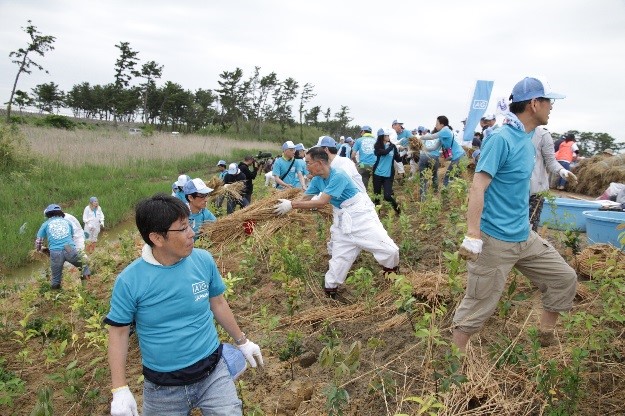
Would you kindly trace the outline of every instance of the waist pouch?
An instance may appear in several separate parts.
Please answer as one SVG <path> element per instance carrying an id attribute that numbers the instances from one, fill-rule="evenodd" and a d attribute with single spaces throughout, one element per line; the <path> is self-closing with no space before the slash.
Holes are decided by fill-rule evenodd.
<path id="1" fill-rule="evenodd" d="M 153 370 L 143 366 L 143 374 L 146 379 L 155 384 L 163 386 L 179 386 L 193 384 L 207 377 L 214 369 L 220 360 L 222 353 L 223 344 L 220 344 L 218 348 L 210 355 L 189 366 L 182 369 L 169 372 L 161 372 Z"/>

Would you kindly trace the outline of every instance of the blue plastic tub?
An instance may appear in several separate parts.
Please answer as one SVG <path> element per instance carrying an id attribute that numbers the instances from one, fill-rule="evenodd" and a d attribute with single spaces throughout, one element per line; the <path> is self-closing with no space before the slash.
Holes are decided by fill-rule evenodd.
<path id="1" fill-rule="evenodd" d="M 583 211 L 597 211 L 601 207 L 601 203 L 592 201 L 582 200 L 567 198 L 556 198 L 552 203 L 546 201 L 542 210 L 539 225 L 547 225 L 548 228 L 559 230 L 573 230 L 586 231 L 586 218 Z"/>
<path id="2" fill-rule="evenodd" d="M 625 224 L 625 212 L 609 211 L 586 211 L 582 214 L 586 217 L 587 231 L 587 237 L 589 244 L 602 243 L 608 243 L 618 248 L 623 248 L 623 245 L 619 241 L 618 236 L 625 231 L 625 229 L 617 229 L 618 224 Z"/>

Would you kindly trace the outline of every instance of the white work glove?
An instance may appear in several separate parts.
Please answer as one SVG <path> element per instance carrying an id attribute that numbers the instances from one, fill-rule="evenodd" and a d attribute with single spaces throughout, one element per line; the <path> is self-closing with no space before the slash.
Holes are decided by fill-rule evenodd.
<path id="1" fill-rule="evenodd" d="M 138 416 L 137 405 L 135 399 L 128 386 L 125 386 L 119 390 L 118 390 L 113 393 L 113 399 L 111 403 L 111 416 Z"/>
<path id="2" fill-rule="evenodd" d="M 286 199 L 278 199 L 279 203 L 275 205 L 274 209 L 274 213 L 278 215 L 283 215 L 287 213 L 291 210 L 292 210 L 292 204 L 290 200 Z"/>
<path id="3" fill-rule="evenodd" d="M 564 168 L 562 168 L 559 172 L 560 177 L 573 183 L 577 183 L 577 177 L 570 171 Z"/>
<path id="4" fill-rule="evenodd" d="M 459 250 L 459 255 L 463 258 L 470 261 L 476 261 L 478 257 L 482 250 L 483 244 L 483 240 L 474 238 L 467 236 L 465 236 Z"/>
<path id="5" fill-rule="evenodd" d="M 249 340 L 245 340 L 247 341 L 243 344 L 238 346 L 239 349 L 245 357 L 251 367 L 256 368 L 258 363 L 259 364 L 264 367 L 264 362 L 262 356 L 259 346 Z"/>

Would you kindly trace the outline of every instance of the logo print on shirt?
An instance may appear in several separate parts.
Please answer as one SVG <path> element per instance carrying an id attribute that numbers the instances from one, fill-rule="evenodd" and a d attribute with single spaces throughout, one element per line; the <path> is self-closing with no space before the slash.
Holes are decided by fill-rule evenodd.
<path id="1" fill-rule="evenodd" d="M 48 232 L 50 236 L 55 239 L 59 239 L 59 240 L 64 238 L 71 237 L 70 230 L 70 225 L 68 221 L 61 218 L 50 221 L 48 228 Z"/>

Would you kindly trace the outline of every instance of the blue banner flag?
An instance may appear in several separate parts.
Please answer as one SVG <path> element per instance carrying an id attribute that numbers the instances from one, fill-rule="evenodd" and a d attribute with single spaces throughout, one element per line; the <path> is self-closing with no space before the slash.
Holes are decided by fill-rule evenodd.
<path id="1" fill-rule="evenodd" d="M 466 121 L 464 130 L 463 141 L 470 142 L 472 141 L 476 126 L 478 125 L 479 121 L 487 109 L 494 83 L 494 81 L 477 80 L 474 94 L 472 99 L 468 116 Z"/>

